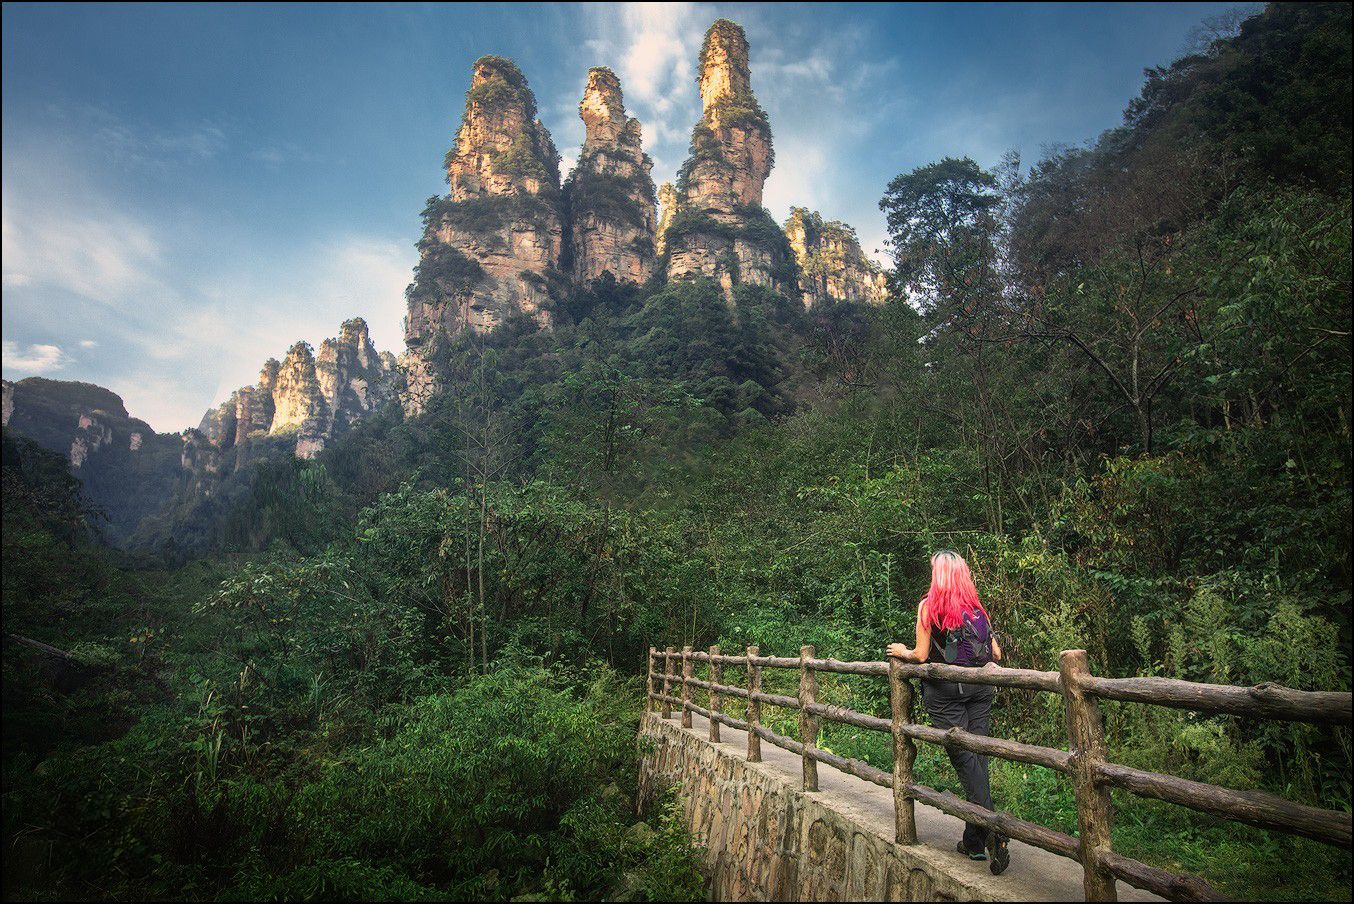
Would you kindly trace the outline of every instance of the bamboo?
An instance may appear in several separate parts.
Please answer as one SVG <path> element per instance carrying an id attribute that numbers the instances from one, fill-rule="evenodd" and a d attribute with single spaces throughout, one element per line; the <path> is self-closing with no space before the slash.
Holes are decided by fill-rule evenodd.
<path id="1" fill-rule="evenodd" d="M 1085 690 L 1085 678 L 1089 675 L 1088 658 L 1084 650 L 1063 651 L 1059 659 L 1066 706 L 1066 716 L 1073 771 L 1086 899 L 1090 901 L 1117 901 L 1115 877 L 1105 864 L 1105 854 L 1111 851 L 1112 803 L 1108 789 L 1097 782 L 1098 773 L 1105 760 L 1102 717 L 1097 702 Z"/>
<path id="2" fill-rule="evenodd" d="M 708 684 L 709 692 L 709 708 L 712 713 L 721 713 L 721 699 L 719 693 L 716 689 L 719 685 L 721 677 L 721 668 L 718 657 L 720 649 L 718 645 L 714 645 L 709 648 L 709 680 Z M 719 720 L 712 718 L 709 721 L 709 740 L 714 743 L 720 742 Z"/>
<path id="3" fill-rule="evenodd" d="M 892 781 L 895 815 L 895 841 L 900 844 L 912 845 L 917 843 L 914 803 L 907 790 L 912 781 L 916 750 L 915 745 L 904 729 L 911 721 L 913 691 L 910 682 L 901 674 L 901 661 L 890 658 L 888 665 L 891 711 L 891 731 L 893 739 L 893 760 Z"/>
<path id="4" fill-rule="evenodd" d="M 760 737 L 756 730 L 760 727 L 760 702 L 758 698 L 761 686 L 761 669 L 755 662 L 759 651 L 757 646 L 753 645 L 746 648 L 747 720 L 749 726 L 747 738 L 747 761 L 752 762 L 761 762 Z"/>
<path id="5" fill-rule="evenodd" d="M 816 744 L 818 733 L 818 719 L 806 708 L 816 702 L 817 687 L 814 672 L 807 667 L 808 660 L 813 659 L 815 650 L 813 645 L 801 646 L 800 668 L 799 705 L 800 713 L 799 724 L 801 741 L 805 749 L 802 759 L 802 782 L 804 791 L 814 792 L 818 790 L 817 762 L 809 751 Z"/>

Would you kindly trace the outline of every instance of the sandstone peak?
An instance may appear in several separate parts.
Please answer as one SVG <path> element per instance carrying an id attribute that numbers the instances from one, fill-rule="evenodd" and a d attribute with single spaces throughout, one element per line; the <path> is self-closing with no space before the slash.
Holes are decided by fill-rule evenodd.
<path id="1" fill-rule="evenodd" d="M 712 112 L 721 101 L 741 99 L 751 94 L 749 55 L 749 45 L 743 28 L 730 20 L 720 18 L 707 30 L 699 59 L 699 83 L 704 115 L 712 119 Z"/>
<path id="2" fill-rule="evenodd" d="M 718 280 L 729 298 L 738 284 L 772 287 L 788 291 L 794 289 L 794 260 L 780 227 L 762 206 L 764 185 L 775 162 L 769 120 L 752 93 L 748 60 L 748 42 L 741 26 L 720 18 L 709 28 L 701 51 L 699 77 L 704 116 L 693 128 L 689 155 L 679 171 L 676 186 L 676 203 L 663 206 L 675 211 L 671 217 L 664 212 L 663 247 L 668 278 L 703 276 Z"/>
<path id="3" fill-rule="evenodd" d="M 632 120 L 626 117 L 620 80 L 612 70 L 606 67 L 593 67 L 589 72 L 579 110 L 586 131 L 585 146 L 616 142 Z"/>
<path id="4" fill-rule="evenodd" d="M 866 256 L 852 227 L 840 221 L 827 221 L 817 212 L 801 207 L 792 207 L 790 216 L 785 225 L 785 233 L 798 263 L 800 293 L 806 307 L 817 303 L 839 301 L 855 301 L 873 304 L 883 303 L 887 297 L 887 280 L 881 268 Z"/>
<path id="5" fill-rule="evenodd" d="M 656 260 L 655 250 L 656 200 L 651 174 L 652 160 L 643 152 L 640 122 L 626 115 L 619 78 L 609 68 L 591 68 L 579 110 L 585 126 L 585 138 L 578 161 L 565 187 L 571 226 L 572 273 L 577 281 L 584 284 L 609 271 L 618 280 L 643 282 L 652 274 Z"/>
<path id="6" fill-rule="evenodd" d="M 549 133 L 536 117 L 536 101 L 525 77 L 512 60 L 490 55 L 481 57 L 473 64 L 471 86 L 467 93 L 465 109 L 455 144 L 446 159 L 451 198 L 457 201 L 484 195 L 537 194 L 557 192 L 559 184 L 558 154 Z"/>
<path id="7" fill-rule="evenodd" d="M 222 454 L 243 445 L 254 435 L 295 434 L 297 457 L 313 457 L 331 437 L 394 397 L 396 371 L 392 355 L 378 353 L 370 339 L 366 322 L 359 317 L 343 322 L 337 338 L 324 339 L 317 354 L 305 340 L 292 344 L 281 362 L 270 357 L 261 368 L 258 385 L 238 388 L 220 405 L 206 412 L 198 429 L 185 432 L 185 441 L 194 447 L 185 451 L 185 465 L 196 472 L 222 465 Z M 209 468 L 202 463 L 216 462 Z"/>

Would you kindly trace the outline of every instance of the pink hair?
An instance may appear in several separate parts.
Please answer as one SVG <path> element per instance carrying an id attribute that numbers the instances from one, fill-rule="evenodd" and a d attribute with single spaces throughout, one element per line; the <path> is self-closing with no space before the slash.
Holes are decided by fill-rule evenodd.
<path id="1" fill-rule="evenodd" d="M 961 556 L 951 550 L 942 550 L 931 556 L 932 574 L 931 584 L 924 601 L 926 617 L 932 624 L 946 630 L 957 628 L 962 622 L 963 612 L 977 610 L 987 614 L 979 599 L 969 566 Z"/>

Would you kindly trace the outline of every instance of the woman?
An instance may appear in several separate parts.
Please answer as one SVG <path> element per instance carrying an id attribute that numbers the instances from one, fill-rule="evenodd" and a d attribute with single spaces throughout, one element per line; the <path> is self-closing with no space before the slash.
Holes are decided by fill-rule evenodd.
<path id="1" fill-rule="evenodd" d="M 888 645 L 888 655 L 918 664 L 930 661 L 974 668 L 986 667 L 1002 657 L 1000 645 L 992 632 L 987 612 L 981 604 L 967 562 L 953 550 L 941 550 L 931 557 L 931 587 L 918 606 L 915 646 L 911 649 L 901 642 Z M 927 678 L 921 681 L 923 701 L 934 725 L 941 728 L 957 727 L 974 734 L 988 735 L 991 706 L 995 693 L 993 686 Z M 963 785 L 968 801 L 992 811 L 987 757 L 949 746 L 946 751 Z M 991 872 L 1000 874 L 1010 862 L 1006 839 L 977 825 L 967 824 L 957 849 L 974 860 L 986 860 L 992 854 Z"/>

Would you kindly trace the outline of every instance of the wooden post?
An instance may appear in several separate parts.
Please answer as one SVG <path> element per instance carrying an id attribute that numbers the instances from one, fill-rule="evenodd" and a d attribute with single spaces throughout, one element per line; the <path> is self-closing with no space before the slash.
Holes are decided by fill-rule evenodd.
<path id="1" fill-rule="evenodd" d="M 913 690 L 910 681 L 902 675 L 901 660 L 889 656 L 888 663 L 892 724 L 893 750 L 893 791 L 895 811 L 895 839 L 898 844 L 917 844 L 914 803 L 906 788 L 913 780 L 913 770 L 916 754 L 916 748 L 912 738 L 904 733 L 903 727 L 912 721 Z"/>
<path id="2" fill-rule="evenodd" d="M 760 702 L 754 696 L 761 693 L 761 667 L 752 663 L 759 653 L 759 646 L 751 645 L 746 648 L 747 664 L 746 685 L 748 690 L 747 719 L 749 726 L 747 737 L 747 761 L 752 762 L 761 762 L 760 736 L 754 730 L 760 726 Z"/>
<path id="3" fill-rule="evenodd" d="M 707 671 L 708 679 L 712 686 L 709 693 L 709 710 L 713 714 L 722 712 L 720 696 L 713 686 L 721 683 L 722 673 L 722 668 L 718 660 L 720 649 L 719 645 L 714 645 L 709 648 L 709 666 Z M 716 743 L 720 742 L 720 724 L 713 716 L 709 721 L 709 740 Z"/>
<path id="4" fill-rule="evenodd" d="M 1066 706 L 1066 716 L 1078 817 L 1081 858 L 1084 872 L 1084 893 L 1087 901 L 1117 901 L 1117 890 L 1114 876 L 1105 865 L 1105 855 L 1111 851 L 1112 801 L 1108 788 L 1097 783 L 1097 767 L 1105 762 L 1103 719 L 1096 699 L 1085 692 L 1083 681 L 1090 676 L 1087 653 L 1083 650 L 1062 651 L 1060 658 L 1060 672 Z"/>
<path id="5" fill-rule="evenodd" d="M 683 728 L 692 728 L 692 713 L 689 707 L 690 701 L 690 690 L 688 681 L 691 676 L 692 664 L 690 657 L 692 646 L 688 645 L 683 647 L 681 658 L 682 670 L 681 699 L 682 703 L 681 724 Z"/>
<path id="6" fill-rule="evenodd" d="M 818 719 L 808 711 L 808 707 L 816 702 L 817 690 L 815 673 L 807 665 L 808 660 L 815 658 L 815 648 L 812 644 L 801 647 L 799 700 L 800 706 L 800 732 L 804 750 L 802 757 L 803 791 L 818 791 L 817 761 L 812 757 L 811 752 L 816 745 L 818 733 Z"/>
<path id="7" fill-rule="evenodd" d="M 671 694 L 672 670 L 672 656 L 674 652 L 674 647 L 668 645 L 664 659 L 663 696 L 661 716 L 665 719 L 671 718 L 671 706 L 669 698 Z"/>
<path id="8" fill-rule="evenodd" d="M 647 662 L 645 712 L 651 712 L 654 707 L 654 661 L 656 653 L 656 649 L 651 646 L 648 651 Z"/>

